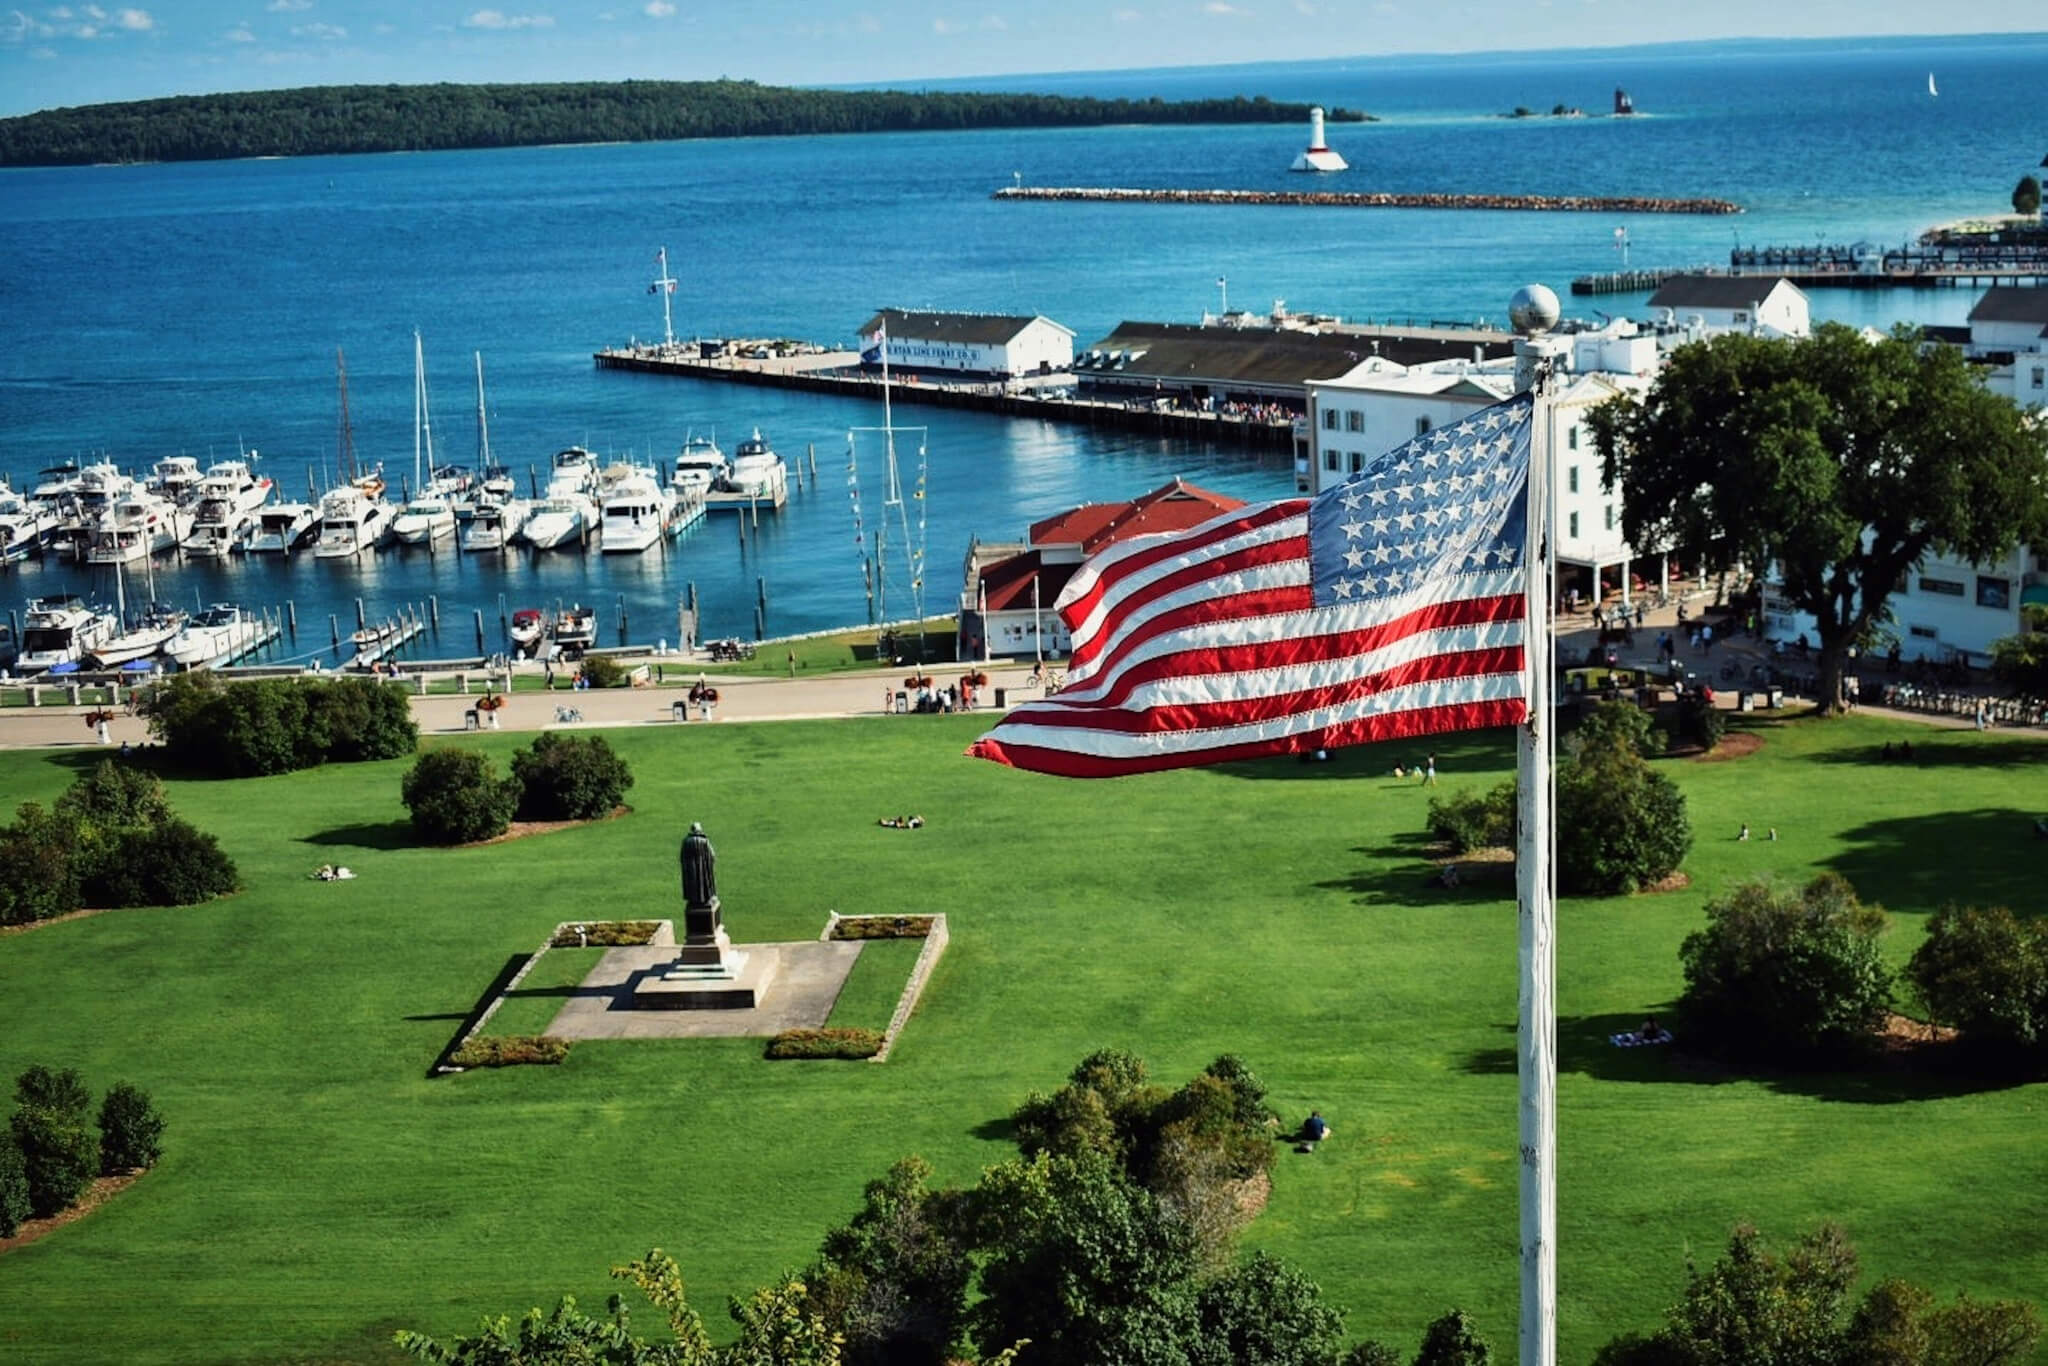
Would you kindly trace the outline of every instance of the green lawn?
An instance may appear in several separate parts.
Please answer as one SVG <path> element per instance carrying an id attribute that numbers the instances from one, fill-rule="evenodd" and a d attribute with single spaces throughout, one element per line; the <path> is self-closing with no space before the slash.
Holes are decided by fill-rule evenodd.
<path id="1" fill-rule="evenodd" d="M 107 914 L 0 939 L 0 1076 L 39 1061 L 149 1088 L 169 1119 L 163 1165 L 105 1209 L 0 1262 L 0 1361 L 390 1362 L 394 1326 L 448 1335 L 567 1292 L 602 1306 L 608 1267 L 661 1245 L 680 1259 L 695 1302 L 719 1325 L 723 1300 L 802 1262 L 891 1160 L 915 1151 L 957 1184 L 1009 1154 L 1004 1117 L 1098 1045 L 1134 1048 L 1175 1084 L 1227 1049 L 1247 1058 L 1290 1120 L 1321 1107 L 1339 1137 L 1277 1166 L 1272 1201 L 1247 1238 L 1302 1265 L 1350 1315 L 1351 1332 L 1409 1344 L 1446 1305 L 1469 1307 L 1498 1348 L 1512 1349 L 1516 1288 L 1515 919 L 1504 885 L 1429 890 L 1419 836 L 1426 793 L 1386 775 L 1424 744 L 1093 784 L 1031 776 L 959 757 L 983 720 L 940 716 L 914 727 L 873 720 L 608 731 L 637 774 L 629 818 L 467 851 L 414 848 L 397 794 L 402 763 L 171 787 L 178 811 L 224 838 L 249 890 L 209 907 Z M 1888 949 L 1903 962 L 1931 910 L 1952 899 L 2048 909 L 2027 819 L 2048 807 L 2047 744 L 1854 720 L 1760 725 L 1766 749 L 1740 762 L 1674 764 L 1700 832 L 1687 892 L 1560 908 L 1561 1360 L 1581 1364 L 1613 1333 L 1649 1326 L 1678 1290 L 1687 1253 L 1712 1254 L 1740 1218 L 1787 1237 L 1826 1216 L 1846 1223 L 1872 1274 L 1905 1273 L 1948 1293 L 2041 1296 L 2048 1285 L 2048 1088 L 1921 1078 L 1748 1076 L 1676 1068 L 1664 1050 L 1613 1050 L 1604 1040 L 1676 995 L 1676 949 L 1708 896 L 1746 874 L 1840 870 L 1896 914 Z M 496 975 L 562 919 L 674 915 L 677 840 L 693 818 L 716 840 L 727 922 L 735 941 L 814 938 L 828 913 L 947 912 L 953 942 L 888 1064 L 838 1067 L 766 1062 L 759 1041 L 580 1042 L 566 1064 L 429 1078 L 426 1070 Z M 0 754 L 0 803 L 55 796 L 87 754 Z M 1445 788 L 1496 781 L 1511 765 L 1504 735 L 1436 742 Z M 913 838 L 873 826 L 873 811 L 920 810 L 930 823 Z M 1878 746 L 1910 735 L 1922 764 L 1880 765 Z M 503 760 L 523 736 L 462 737 Z M 320 884 L 308 872 L 338 860 L 359 879 Z M 857 998 L 885 1020 L 879 979 Z"/>
<path id="2" fill-rule="evenodd" d="M 924 942 L 920 939 L 866 940 L 832 1011 L 828 1024 L 833 1027 L 886 1030 Z"/>

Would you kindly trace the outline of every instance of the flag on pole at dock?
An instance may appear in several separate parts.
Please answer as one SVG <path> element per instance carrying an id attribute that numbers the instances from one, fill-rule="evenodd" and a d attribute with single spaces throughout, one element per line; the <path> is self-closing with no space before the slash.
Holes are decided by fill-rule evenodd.
<path id="1" fill-rule="evenodd" d="M 1055 605 L 1074 639 L 1071 667 L 1059 693 L 1018 707 L 967 751 L 976 757 L 1064 776 L 1104 777 L 1506 724 L 1526 719 L 1525 537 L 1533 400 L 1525 394 L 1398 446 L 1317 498 L 1281 500 L 1228 512 L 1186 532 L 1122 544 L 1090 560 L 1071 579 Z"/>

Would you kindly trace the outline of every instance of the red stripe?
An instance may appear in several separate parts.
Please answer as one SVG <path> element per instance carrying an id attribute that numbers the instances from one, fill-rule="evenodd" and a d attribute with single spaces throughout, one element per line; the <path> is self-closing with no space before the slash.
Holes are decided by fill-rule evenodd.
<path id="1" fill-rule="evenodd" d="M 1100 778 L 1245 760 L 1465 730 L 1521 724 L 1526 718 L 1526 705 L 1517 698 L 1412 710 L 1358 719 L 1299 734 L 1228 746 L 1196 747 L 1133 758 L 1112 758 L 984 738 L 967 750 L 967 755 L 1059 777 Z"/>
<path id="2" fill-rule="evenodd" d="M 1525 600 L 1521 593 L 1431 604 L 1386 622 L 1348 632 L 1291 635 L 1236 644 L 1178 651 L 1119 668 L 1114 658 L 1080 687 L 1079 705 L 1121 705 L 1135 686 L 1167 677 L 1246 672 L 1289 665 L 1355 657 L 1389 646 L 1417 632 L 1519 620 L 1524 616 Z M 1203 621 L 1191 612 L 1185 620 L 1177 610 L 1150 622 L 1118 646 L 1116 658 L 1121 659 L 1144 642 Z M 1100 683 L 1109 689 L 1098 697 L 1091 690 Z"/>
<path id="3" fill-rule="evenodd" d="M 1135 626 L 1125 636 L 1117 632 L 1130 619 L 1120 611 L 1088 644 L 1086 653 L 1077 647 L 1069 668 L 1080 668 L 1101 657 L 1094 667 L 1095 677 L 1115 672 L 1117 662 L 1141 643 L 1178 630 L 1212 624 L 1286 614 L 1309 613 L 1315 606 L 1313 588 L 1304 581 L 1197 599 Z M 1157 595 L 1145 594 L 1148 604 Z M 1161 591 L 1168 594 L 1177 589 L 1167 588 Z"/>
<path id="4" fill-rule="evenodd" d="M 1256 508 L 1220 523 L 1212 523 L 1153 544 L 1143 545 L 1097 569 L 1097 577 L 1086 593 L 1063 606 L 1061 614 L 1071 629 L 1082 623 L 1104 597 L 1124 580 L 1166 560 L 1200 551 L 1210 546 L 1306 514 L 1306 500 L 1287 500 Z"/>
<path id="5" fill-rule="evenodd" d="M 1081 704 L 1063 709 L 1057 701 L 1034 702 L 1016 710 L 997 727 L 998 735 L 1004 725 L 1025 724 L 1131 735 L 1205 731 L 1265 722 L 1297 714 L 1355 703 L 1372 696 L 1420 683 L 1521 673 L 1525 657 L 1519 645 L 1440 653 L 1407 662 L 1396 668 L 1319 687 L 1284 693 L 1266 693 L 1214 701 L 1127 709 L 1111 705 Z"/>

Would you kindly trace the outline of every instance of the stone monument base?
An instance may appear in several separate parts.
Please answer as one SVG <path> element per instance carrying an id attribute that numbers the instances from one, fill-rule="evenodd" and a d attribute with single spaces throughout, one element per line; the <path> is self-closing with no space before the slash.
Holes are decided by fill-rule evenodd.
<path id="1" fill-rule="evenodd" d="M 679 956 L 664 966 L 652 970 L 633 987 L 631 1005 L 636 1010 L 751 1010 L 759 1007 L 776 975 L 778 960 L 773 954 L 752 954 L 732 949 L 721 930 L 716 945 L 686 946 L 679 951 Z"/>

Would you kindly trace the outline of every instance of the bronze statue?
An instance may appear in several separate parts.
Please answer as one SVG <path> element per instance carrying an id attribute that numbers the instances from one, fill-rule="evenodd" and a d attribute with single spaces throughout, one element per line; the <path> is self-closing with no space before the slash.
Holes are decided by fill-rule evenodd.
<path id="1" fill-rule="evenodd" d="M 694 822 L 681 844 L 680 853 L 681 876 L 686 907 L 692 909 L 706 909 L 717 903 L 715 870 L 716 854 L 700 823 Z"/>

